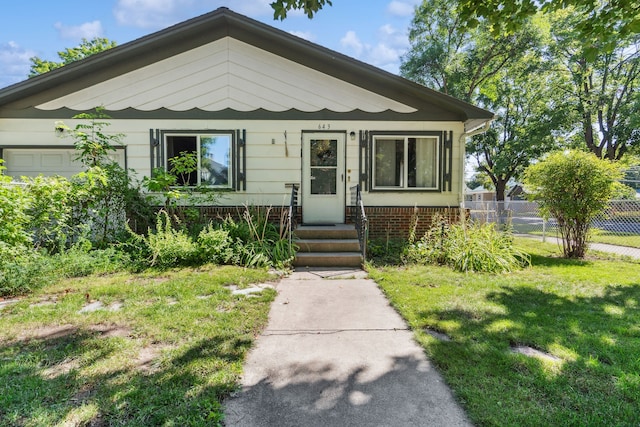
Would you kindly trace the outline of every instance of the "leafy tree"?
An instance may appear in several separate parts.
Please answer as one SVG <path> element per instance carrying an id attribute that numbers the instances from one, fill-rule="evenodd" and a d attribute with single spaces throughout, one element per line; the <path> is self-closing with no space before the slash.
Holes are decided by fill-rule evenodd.
<path id="1" fill-rule="evenodd" d="M 485 174 L 481 173 L 475 173 L 470 179 L 466 181 L 466 186 L 472 190 L 477 188 L 482 187 L 486 189 L 493 189 L 493 184 L 489 178 Z"/>
<path id="2" fill-rule="evenodd" d="M 587 249 L 588 235 L 591 223 L 606 207 L 616 190 L 618 180 L 623 176 L 617 164 L 601 159 L 591 153 L 573 150 L 564 152 L 554 152 L 542 161 L 527 168 L 524 175 L 524 181 L 531 198 L 538 201 L 541 213 L 547 217 L 552 216 L 557 220 L 562 239 L 564 256 L 568 258 L 583 258 Z"/>
<path id="3" fill-rule="evenodd" d="M 129 173 L 110 157 L 118 146 L 122 145 L 123 134 L 108 134 L 105 129 L 111 124 L 106 120 L 110 118 L 101 107 L 96 107 L 93 111 L 76 114 L 73 119 L 82 120 L 72 129 L 62 122 L 55 122 L 55 133 L 73 138 L 78 160 L 86 167 L 84 171 L 74 176 L 71 181 L 76 190 L 74 194 L 74 223 L 91 224 L 91 239 L 99 245 L 115 240 L 119 233 L 125 233 L 125 223 L 127 218 L 145 224 L 151 209 L 140 193 L 139 185 L 131 179 Z"/>
<path id="4" fill-rule="evenodd" d="M 79 122 L 73 130 L 61 121 L 55 123 L 55 131 L 60 135 L 64 137 L 69 136 L 74 139 L 74 144 L 77 154 L 76 160 L 81 161 L 85 166 L 89 167 L 102 166 L 113 162 L 109 157 L 115 150 L 117 146 L 122 146 L 122 142 L 123 134 L 109 134 L 105 132 L 105 128 L 111 124 L 105 120 L 111 118 L 104 111 L 104 107 L 96 107 L 94 111 L 81 113 L 73 116 L 73 119 L 84 120 L 88 122 Z"/>
<path id="5" fill-rule="evenodd" d="M 81 42 L 78 46 L 66 49 L 58 52 L 59 62 L 44 60 L 38 57 L 34 57 L 30 58 L 31 64 L 30 71 L 28 76 L 29 78 L 37 76 L 71 63 L 88 57 L 95 54 L 112 48 L 116 46 L 116 42 L 105 38 L 96 37 L 90 40 L 83 38 Z"/>
<path id="6" fill-rule="evenodd" d="M 487 25 L 482 24 L 472 29 L 462 28 L 460 19 L 455 12 L 456 0 L 425 0 L 417 9 L 410 28 L 409 38 L 411 46 L 407 53 L 402 59 L 400 70 L 402 76 L 468 102 L 473 102 L 484 83 L 510 64 L 516 62 L 540 42 L 537 29 L 530 24 L 516 33 L 494 37 Z"/>
<path id="7" fill-rule="evenodd" d="M 564 104 L 557 94 L 556 77 L 547 62 L 542 61 L 541 54 L 547 34 L 539 21 L 533 19 L 514 33 L 495 37 L 487 23 L 483 22 L 471 29 L 464 27 L 456 12 L 457 0 L 426 0 L 417 8 L 410 32 L 411 47 L 401 66 L 403 76 L 464 100 L 478 104 L 496 113 L 496 120 L 488 132 L 469 140 L 466 151 L 476 160 L 478 171 L 487 175 L 496 191 L 496 200 L 503 201 L 507 183 L 513 178 L 517 178 L 531 161 L 555 146 L 554 134 L 568 117 Z"/>
<path id="8" fill-rule="evenodd" d="M 579 116 L 577 122 L 580 128 L 580 143 L 599 157 L 611 160 L 619 160 L 631 149 L 640 147 L 640 118 L 637 113 L 640 108 L 640 95 L 637 88 L 640 83 L 640 35 L 620 36 L 608 43 L 606 50 L 603 42 L 594 37 L 587 44 L 575 27 L 583 18 L 578 10 L 568 9 L 554 14 L 551 23 L 551 32 L 553 39 L 549 47 L 549 53 L 560 65 L 559 71 L 567 75 L 573 84 L 567 91 L 566 95 L 574 105 Z M 590 55 L 585 45 L 598 47 L 596 55 Z"/>
<path id="9" fill-rule="evenodd" d="M 458 0 L 457 11 L 461 20 L 469 28 L 473 28 L 485 21 L 492 29 L 493 34 L 497 35 L 515 32 L 537 13 L 552 14 L 557 11 L 568 9 L 574 9 L 580 13 L 580 18 L 575 21 L 573 25 L 578 41 L 582 41 L 590 56 L 596 54 L 602 49 L 606 52 L 613 52 L 617 39 L 640 33 L 640 3 L 633 0 L 544 0 L 537 1 L 528 0 Z M 590 40 L 597 40 L 598 46 L 590 46 Z"/>
<path id="10" fill-rule="evenodd" d="M 524 57 L 518 62 L 502 69 L 485 83 L 478 98 L 482 105 L 496 113 L 496 118 L 488 132 L 470 138 L 467 143 L 467 151 L 475 160 L 478 171 L 485 174 L 493 184 L 498 202 L 504 201 L 507 184 L 512 179 L 519 179 L 523 171 L 530 163 L 544 154 L 558 147 L 559 142 L 557 136 L 558 131 L 568 126 L 569 108 L 558 88 L 561 83 L 551 73 L 547 64 L 539 60 L 534 53 Z"/>
<path id="11" fill-rule="evenodd" d="M 276 0 L 270 4 L 274 11 L 274 19 L 284 20 L 287 16 L 288 12 L 293 9 L 297 10 L 302 9 L 307 16 L 311 19 L 317 11 L 318 11 L 326 5 L 332 6 L 332 0 Z"/>
<path id="12" fill-rule="evenodd" d="M 585 43 L 587 56 L 595 56 L 602 49 L 607 52 L 612 51 L 617 39 L 640 33 L 640 5 L 637 1 L 621 0 L 542 0 L 538 1 L 528 0 L 457 0 L 455 14 L 458 18 L 460 28 L 473 29 L 482 23 L 486 23 L 496 37 L 518 32 L 536 13 L 551 14 L 557 11 L 573 8 L 581 12 L 581 19 L 574 24 L 578 35 L 578 40 L 591 40 L 595 38 L 599 43 L 599 47 Z M 326 4 L 332 5 L 331 0 L 276 0 L 270 4 L 274 10 L 274 19 L 285 19 L 289 10 L 302 9 L 310 19 Z"/>

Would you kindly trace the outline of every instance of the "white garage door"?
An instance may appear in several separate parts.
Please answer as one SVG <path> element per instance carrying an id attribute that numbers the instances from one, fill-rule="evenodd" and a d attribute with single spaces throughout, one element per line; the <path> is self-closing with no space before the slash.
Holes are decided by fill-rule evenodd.
<path id="1" fill-rule="evenodd" d="M 75 174 L 79 173 L 85 169 L 81 163 L 74 160 L 77 155 L 74 149 L 30 149 L 4 148 L 3 153 L 5 170 L 5 174 L 13 177 L 17 179 L 22 176 L 34 177 L 41 174 L 47 176 L 60 175 L 68 178 Z M 124 157 L 124 150 L 118 150 L 110 156 L 115 160 L 123 167 L 125 166 Z"/>

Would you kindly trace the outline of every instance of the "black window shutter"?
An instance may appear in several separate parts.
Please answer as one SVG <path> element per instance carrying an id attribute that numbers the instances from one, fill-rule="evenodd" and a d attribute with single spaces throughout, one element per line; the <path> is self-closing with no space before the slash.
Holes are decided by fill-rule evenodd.
<path id="1" fill-rule="evenodd" d="M 237 192 L 241 190 L 246 191 L 246 129 L 241 130 L 237 129 L 236 134 L 234 152 L 234 157 L 235 169 L 233 187 Z"/>
<path id="2" fill-rule="evenodd" d="M 160 129 L 149 129 L 150 143 L 150 159 L 151 175 L 153 175 L 153 169 L 163 167 L 164 163 L 163 155 L 164 151 L 160 139 Z"/>
<path id="3" fill-rule="evenodd" d="M 443 131 L 443 144 L 442 167 L 442 191 L 452 191 L 453 162 L 453 131 Z"/>
<path id="4" fill-rule="evenodd" d="M 359 131 L 359 166 L 360 176 L 359 183 L 362 191 L 368 191 L 369 163 L 370 162 L 368 148 L 369 148 L 368 139 L 369 131 Z"/>

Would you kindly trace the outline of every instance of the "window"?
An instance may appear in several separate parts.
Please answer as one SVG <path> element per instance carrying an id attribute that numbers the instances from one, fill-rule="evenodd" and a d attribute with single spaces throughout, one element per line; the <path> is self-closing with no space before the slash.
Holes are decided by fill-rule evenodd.
<path id="1" fill-rule="evenodd" d="M 177 185 L 188 186 L 195 186 L 200 185 L 218 187 L 232 187 L 232 159 L 233 133 L 204 133 L 202 134 L 165 134 L 166 148 L 166 166 L 167 170 L 176 172 L 178 179 Z"/>
<path id="2" fill-rule="evenodd" d="M 439 150 L 440 138 L 436 136 L 373 136 L 373 189 L 420 189 L 435 190 L 439 189 L 439 161 L 440 155 Z"/>

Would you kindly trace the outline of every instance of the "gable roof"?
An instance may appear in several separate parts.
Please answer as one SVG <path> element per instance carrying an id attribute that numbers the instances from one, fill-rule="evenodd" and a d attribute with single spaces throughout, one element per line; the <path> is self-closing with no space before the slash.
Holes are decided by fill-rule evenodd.
<path id="1" fill-rule="evenodd" d="M 275 117 L 287 110 L 291 118 L 308 118 L 310 114 L 320 115 L 324 118 L 343 118 L 345 111 L 352 111 L 351 117 L 374 118 L 379 116 L 401 120 L 449 120 L 477 124 L 481 124 L 493 118 L 492 113 L 336 52 L 223 8 L 211 12 L 19 83 L 0 90 L 0 117 L 60 115 L 61 110 L 77 111 L 94 107 L 78 108 L 77 99 L 81 99 L 83 95 L 76 96 L 76 105 L 72 101 L 72 94 L 88 94 L 106 82 L 116 82 L 124 76 L 141 76 L 141 70 L 151 69 L 155 65 L 206 46 L 232 43 L 236 41 L 270 55 L 330 78 L 331 87 L 343 84 L 348 97 L 362 97 L 361 104 L 354 101 L 339 107 L 333 104 L 283 106 L 279 108 L 267 103 L 252 103 L 243 107 L 238 103 L 227 102 L 214 105 L 204 105 L 192 102 L 177 107 L 157 104 L 123 103 L 119 112 L 107 108 L 111 117 L 193 117 L 204 116 L 211 118 L 211 111 L 219 112 L 216 117 L 231 117 L 242 111 L 244 118 L 257 114 L 264 118 Z M 367 102 L 376 105 L 362 107 Z"/>

